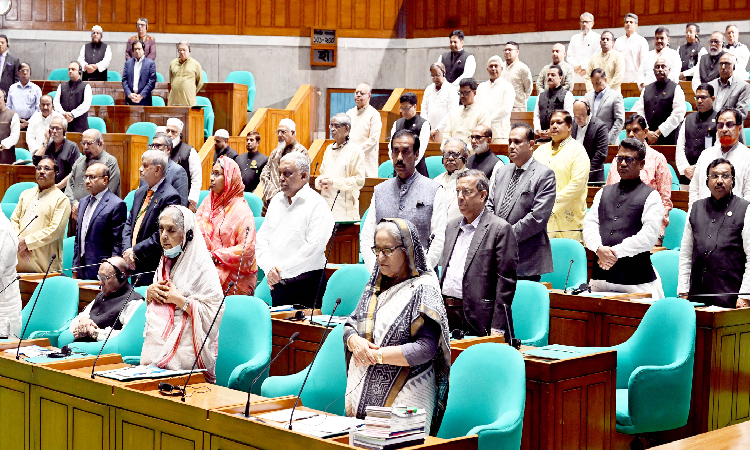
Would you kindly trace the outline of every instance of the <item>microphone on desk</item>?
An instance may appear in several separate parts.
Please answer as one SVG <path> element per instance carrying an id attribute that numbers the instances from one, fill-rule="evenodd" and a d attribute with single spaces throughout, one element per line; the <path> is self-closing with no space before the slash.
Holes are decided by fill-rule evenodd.
<path id="1" fill-rule="evenodd" d="M 18 233 L 17 237 L 21 237 L 20 236 L 28 227 L 32 223 L 38 218 L 38 214 L 32 218 L 22 230 Z"/>
<path id="2" fill-rule="evenodd" d="M 213 327 L 221 311 L 229 292 L 235 284 L 234 282 L 230 282 L 225 292 L 220 305 L 206 334 L 199 351 L 198 351 L 190 372 L 182 389 L 181 401 L 185 402 L 186 389 L 193 372 L 196 366 L 201 353 L 209 337 Z"/>
<path id="3" fill-rule="evenodd" d="M 249 412 L 251 397 L 251 392 L 254 385 L 257 381 L 281 354 L 299 337 L 299 332 L 295 332 L 289 339 L 287 343 L 267 365 L 263 369 L 255 378 L 252 382 L 248 391 L 248 398 L 244 414 L 245 417 L 250 417 Z"/>
<path id="4" fill-rule="evenodd" d="M 288 429 L 292 430 L 293 415 L 297 405 L 298 405 L 302 393 L 317 356 L 328 333 L 330 324 L 333 317 L 337 308 L 341 302 L 341 298 L 337 298 L 334 306 L 328 321 L 325 329 L 320 340 L 312 361 L 310 365 L 292 409 L 289 422 Z"/>
<path id="5" fill-rule="evenodd" d="M 234 287 L 234 291 L 233 294 L 236 294 L 237 285 L 239 284 L 239 280 L 241 269 L 243 263 L 244 255 L 246 247 L 247 238 L 249 234 L 249 227 L 250 226 L 246 227 L 246 231 L 245 238 L 243 242 L 243 246 L 239 265 L 236 278 L 237 281 Z"/>
<path id="6" fill-rule="evenodd" d="M 124 303 L 115 319 L 115 321 L 110 328 L 106 338 L 96 357 L 92 367 L 91 378 L 94 379 L 95 377 L 95 368 L 99 358 L 101 355 L 114 329 L 115 324 L 126 307 L 129 303 L 131 297 L 134 291 L 134 288 L 131 284 L 131 288 L 125 303 Z M 135 280 L 136 285 L 140 279 L 140 275 L 138 275 Z"/>
<path id="7" fill-rule="evenodd" d="M 318 165 L 319 167 L 320 162 L 318 161 L 315 166 L 314 170 L 312 172 L 313 175 L 315 175 L 317 171 Z"/>
<path id="8" fill-rule="evenodd" d="M 43 278 L 36 298 L 30 312 L 23 330 L 20 336 L 17 349 L 16 358 L 18 361 L 20 358 L 20 350 L 22 341 L 26 331 L 29 324 L 35 308 L 38 302 L 38 300 L 50 271 L 52 265 L 57 256 L 56 254 L 53 254 L 51 258 L 47 269 Z"/>
<path id="9" fill-rule="evenodd" d="M 563 291 L 565 291 L 567 288 L 568 283 L 569 279 L 570 271 L 571 273 L 573 262 L 574 264 L 574 259 L 571 259 L 570 262 L 569 268 L 567 273 L 564 287 Z"/>
<path id="10" fill-rule="evenodd" d="M 310 317 L 310 321 L 312 324 L 312 319 L 315 311 L 320 293 L 325 277 L 325 270 L 330 257 L 330 255 L 338 228 L 338 223 L 334 223 L 330 246 L 329 246 L 325 261 L 323 270 L 324 270 L 319 283 L 314 300 L 313 306 Z M 303 311 L 301 320 L 305 319 Z M 336 199 L 338 196 L 338 191 L 335 199 L 334 200 L 334 205 Z"/>
<path id="11" fill-rule="evenodd" d="M 547 231 L 548 234 L 553 233 L 573 232 L 581 232 L 584 230 L 582 229 L 569 229 L 567 230 L 551 230 Z"/>
<path id="12" fill-rule="evenodd" d="M 513 328 L 508 312 L 507 304 L 503 303 L 504 309 L 505 309 L 506 321 L 508 325 L 509 335 L 510 333 L 510 338 L 508 342 L 510 346 L 516 349 L 520 349 L 521 344 L 521 340 L 514 337 Z"/>
<path id="13" fill-rule="evenodd" d="M 21 276 L 17 276 L 12 280 L 5 286 L 4 286 L 2 290 L 0 290 L 0 294 L 1 294 L 13 283 L 19 280 L 20 280 Z"/>

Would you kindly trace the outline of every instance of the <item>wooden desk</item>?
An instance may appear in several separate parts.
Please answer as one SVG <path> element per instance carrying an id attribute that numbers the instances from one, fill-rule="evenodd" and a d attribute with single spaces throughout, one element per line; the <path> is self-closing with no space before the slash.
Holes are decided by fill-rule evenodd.
<path id="1" fill-rule="evenodd" d="M 720 428 L 750 419 L 750 356 L 750 309 L 727 310 L 715 312 L 707 311 L 703 308 L 696 308 L 697 330 L 691 407 L 687 425 L 677 430 L 657 434 L 664 440 L 680 439 Z M 593 297 L 568 295 L 553 289 L 550 293 L 550 344 L 562 344 L 586 347 L 611 346 L 622 343 L 632 336 L 650 304 L 624 300 L 605 300 Z"/>
<path id="2" fill-rule="evenodd" d="M 746 449 L 750 448 L 750 421 L 708 432 L 693 437 L 652 448 L 656 450 L 701 450 L 709 449 L 716 450 L 725 450 Z"/>
<path id="3" fill-rule="evenodd" d="M 214 122 L 214 131 L 218 129 L 226 129 L 230 136 L 239 136 L 247 122 L 247 112 L 248 86 L 242 84 L 230 83 L 205 83 L 197 95 L 207 97 L 211 102 L 215 117 Z M 244 148 L 244 141 L 241 147 Z M 197 151 L 200 147 L 195 147 Z"/>
<path id="4" fill-rule="evenodd" d="M 32 165 L 21 166 L 17 166 L 4 164 L 0 164 L 0 200 L 10 185 L 11 185 L 21 182 L 35 182 L 35 169 Z"/>
<path id="5" fill-rule="evenodd" d="M 339 224 L 337 232 L 331 243 L 329 263 L 336 264 L 355 264 L 359 263 L 359 245 L 360 223 L 352 224 Z"/>
<path id="6" fill-rule="evenodd" d="M 125 94 L 121 81 L 88 81 L 87 83 L 91 86 L 93 95 L 100 95 L 98 94 L 110 95 L 115 100 L 115 104 L 121 105 L 125 105 Z M 31 81 L 36 84 L 42 89 L 42 93 L 45 94 L 56 90 L 63 81 L 37 80 Z M 157 82 L 155 87 L 152 92 L 152 96 L 158 96 L 163 98 L 166 104 L 168 97 L 169 82 Z"/>
<path id="7" fill-rule="evenodd" d="M 371 203 L 374 192 L 374 187 L 387 180 L 384 178 L 365 178 L 365 184 L 360 191 L 359 206 L 360 215 L 361 217 L 369 207 Z"/>

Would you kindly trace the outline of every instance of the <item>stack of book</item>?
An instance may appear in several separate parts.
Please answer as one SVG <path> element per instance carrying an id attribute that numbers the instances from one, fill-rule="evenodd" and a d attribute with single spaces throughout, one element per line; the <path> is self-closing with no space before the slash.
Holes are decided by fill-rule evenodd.
<path id="1" fill-rule="evenodd" d="M 367 406 L 364 425 L 354 432 L 353 439 L 353 444 L 358 447 L 380 450 L 387 450 L 396 449 L 423 444 L 425 439 L 426 410 L 422 409 L 401 406 L 387 407 L 381 407 Z"/>

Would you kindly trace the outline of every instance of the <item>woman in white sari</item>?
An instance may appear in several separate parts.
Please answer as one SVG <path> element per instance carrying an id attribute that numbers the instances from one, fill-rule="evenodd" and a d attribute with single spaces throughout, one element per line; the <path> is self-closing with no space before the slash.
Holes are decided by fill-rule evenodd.
<path id="1" fill-rule="evenodd" d="M 416 228 L 411 222 L 401 219 L 384 219 L 376 228 L 374 252 L 378 263 L 355 310 L 346 323 L 343 336 L 347 363 L 347 383 L 345 403 L 347 415 L 364 418 L 367 406 L 387 406 L 398 405 L 415 406 L 427 410 L 426 430 L 436 435 L 444 412 L 448 389 L 448 377 L 450 365 L 450 348 L 447 318 L 437 276 L 427 266 Z"/>
<path id="2" fill-rule="evenodd" d="M 147 302 L 145 339 L 141 356 L 141 365 L 153 365 L 174 370 L 185 370 L 191 368 L 221 303 L 223 295 L 218 274 L 198 228 L 194 214 L 183 206 L 168 206 L 159 217 L 160 240 L 163 250 L 163 255 L 154 277 L 154 283 L 148 287 L 146 298 Z M 204 374 L 207 381 L 214 382 L 217 353 L 217 339 L 223 311 L 221 311 L 212 329 L 207 342 L 198 358 L 197 367 L 206 370 Z"/>
<path id="3" fill-rule="evenodd" d="M 13 338 L 20 336 L 21 318 L 21 300 L 19 284 L 15 279 L 17 275 L 16 270 L 18 241 L 10 222 L 4 214 L 0 213 L 0 290 L 5 289 L 0 295 L 0 338 L 5 337 Z"/>

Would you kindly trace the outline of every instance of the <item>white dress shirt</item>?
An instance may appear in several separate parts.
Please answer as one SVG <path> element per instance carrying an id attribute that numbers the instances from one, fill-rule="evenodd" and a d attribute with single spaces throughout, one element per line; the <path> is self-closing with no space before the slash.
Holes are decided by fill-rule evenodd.
<path id="1" fill-rule="evenodd" d="M 93 64 L 97 66 L 97 70 L 100 72 L 107 70 L 110 64 L 112 56 L 111 50 L 111 46 L 107 45 L 104 56 L 101 61 L 95 62 L 87 62 L 85 59 L 85 43 L 81 48 L 77 62 L 80 64 L 84 71 L 86 64 Z"/>
<path id="2" fill-rule="evenodd" d="M 120 321 L 124 326 L 119 330 L 113 330 L 110 338 L 117 336 L 124 328 L 125 324 L 128 323 L 138 308 L 144 300 L 134 299 L 129 301 L 119 316 Z M 84 318 L 90 319 L 90 313 L 94 303 L 93 301 L 86 306 L 82 312 L 71 321 L 69 329 L 71 333 L 77 328 L 80 320 Z M 107 337 L 110 331 L 111 327 L 107 327 L 100 330 L 97 336 L 97 341 L 104 341 Z"/>
<path id="3" fill-rule="evenodd" d="M 424 92 L 420 111 L 420 115 L 430 122 L 433 130 L 438 129 L 442 133 L 447 125 L 450 111 L 454 108 L 460 106 L 459 99 L 458 89 L 450 83 L 445 82 L 438 91 L 434 83 L 429 85 Z M 442 136 L 438 136 L 439 138 L 438 142 L 442 142 Z"/>
<path id="4" fill-rule="evenodd" d="M 139 85 L 140 73 L 142 69 L 143 61 L 144 56 L 139 59 L 136 58 L 134 64 L 134 69 L 133 84 L 132 93 L 139 93 Z"/>
<path id="5" fill-rule="evenodd" d="M 658 56 L 655 50 L 648 51 L 644 57 L 640 66 L 638 74 L 638 84 L 641 89 L 656 80 L 654 73 L 654 64 L 658 58 L 662 58 L 666 60 L 670 66 L 668 78 L 678 84 L 680 82 L 679 77 L 681 73 L 682 62 L 678 51 L 666 46 Z"/>
<path id="6" fill-rule="evenodd" d="M 575 99 L 572 93 L 569 91 L 565 93 L 563 109 L 569 113 L 570 113 L 571 117 L 574 116 L 573 111 L 573 106 Z M 539 111 L 539 102 L 537 101 L 534 108 L 533 117 L 533 124 L 534 130 L 541 130 Z"/>
<path id="7" fill-rule="evenodd" d="M 310 271 L 325 269 L 325 249 L 330 239 L 334 224 L 334 219 L 326 201 L 306 183 L 292 199 L 291 205 L 283 192 L 277 193 L 270 202 L 265 219 L 257 234 L 256 245 L 256 258 L 259 266 L 267 273 L 275 267 L 279 269 L 279 274 L 282 279 L 289 279 Z"/>
<path id="8" fill-rule="evenodd" d="M 0 144 L 3 148 L 8 149 L 12 146 L 16 145 L 20 137 L 20 120 L 18 114 L 14 112 L 10 124 L 10 133 L 8 137 L 0 141 Z"/>
<path id="9" fill-rule="evenodd" d="M 748 75 L 747 66 L 750 59 L 750 50 L 744 43 L 739 42 L 735 44 L 724 48 L 725 51 L 735 56 L 737 60 L 734 74 L 744 81 L 748 79 Z"/>
<path id="10" fill-rule="evenodd" d="M 200 158 L 196 150 L 191 147 L 190 154 L 188 158 L 189 175 L 191 182 L 188 197 L 188 201 L 193 201 L 198 204 L 202 182 L 202 171 Z"/>
<path id="11" fill-rule="evenodd" d="M 686 221 L 680 248 L 679 269 L 677 294 L 688 293 L 690 289 L 690 281 L 692 265 L 693 243 L 693 236 L 692 229 L 689 218 Z M 750 255 L 750 214 L 745 213 L 744 224 L 741 234 L 743 242 L 743 248 L 746 256 Z M 750 256 L 746 261 L 739 292 L 747 293 L 750 288 Z M 744 299 L 750 299 L 750 296 L 738 296 Z"/>
<path id="12" fill-rule="evenodd" d="M 685 151 L 686 140 L 685 135 L 685 128 L 684 126 L 679 129 L 676 145 L 675 154 L 675 161 L 677 168 L 677 170 L 680 175 L 684 175 L 687 168 L 690 167 Z M 710 135 L 707 135 L 705 148 L 713 147 L 714 143 Z"/>
<path id="13" fill-rule="evenodd" d="M 445 269 L 445 277 L 443 283 L 442 293 L 447 296 L 459 299 L 463 299 L 462 290 L 462 284 L 466 260 L 473 237 L 477 227 L 485 211 L 483 210 L 475 219 L 472 223 L 466 223 L 465 216 L 461 221 L 460 229 L 450 258 Z"/>
<path id="14" fill-rule="evenodd" d="M 613 49 L 619 52 L 623 55 L 625 66 L 622 83 L 638 83 L 638 72 L 646 55 L 649 51 L 649 47 L 645 38 L 637 33 L 633 33 L 630 37 L 623 35 L 616 39 Z"/>
<path id="15" fill-rule="evenodd" d="M 420 146 L 418 150 L 418 154 L 415 162 L 419 163 L 424 156 L 426 152 L 430 137 L 431 125 L 429 121 L 425 119 L 425 122 L 422 127 L 420 131 L 419 136 Z M 396 132 L 396 123 L 394 122 L 391 130 L 390 137 L 392 138 Z M 392 148 L 390 142 L 389 143 L 388 150 L 389 154 L 389 158 L 392 159 Z"/>
<path id="16" fill-rule="evenodd" d="M 593 54 L 600 50 L 600 41 L 601 35 L 593 31 L 589 31 L 586 35 L 582 32 L 576 34 L 572 37 L 567 50 L 567 61 L 575 67 L 579 66 L 586 70 L 589 60 Z M 585 82 L 585 78 L 575 73 L 574 78 L 575 82 Z"/>
<path id="17" fill-rule="evenodd" d="M 515 99 L 515 91 L 512 85 L 505 79 L 499 77 L 493 81 L 488 80 L 483 82 L 478 85 L 476 96 L 476 102 L 490 113 L 493 144 L 503 140 L 507 145 L 510 129 L 510 117 Z"/>
<path id="18" fill-rule="evenodd" d="M 103 196 L 106 193 L 107 189 L 100 192 L 94 196 L 90 196 L 90 200 L 87 205 L 86 209 L 83 216 L 81 234 L 81 241 L 79 244 L 80 254 L 83 255 L 85 254 L 85 246 L 87 234 L 89 227 L 91 218 Z"/>
<path id="19" fill-rule="evenodd" d="M 39 149 L 46 145 L 45 135 L 54 114 L 54 112 L 45 118 L 42 115 L 41 111 L 36 111 L 29 120 L 26 133 L 26 141 L 29 151 L 33 154 Z"/>
<path id="20" fill-rule="evenodd" d="M 92 90 L 90 84 L 86 83 L 84 90 L 84 98 L 82 103 L 71 111 L 68 111 L 74 116 L 72 117 L 76 118 L 84 114 L 88 114 L 88 112 L 91 106 L 92 98 Z M 62 84 L 58 86 L 53 102 L 54 110 L 59 113 L 62 114 L 66 112 L 63 109 L 60 102 Z"/>
<path id="21" fill-rule="evenodd" d="M 720 144 L 714 146 L 706 149 L 702 152 L 696 164 L 695 172 L 689 186 L 689 209 L 696 200 L 709 197 L 711 193 L 706 183 L 707 179 L 707 169 L 709 164 L 714 160 L 718 158 L 724 158 L 730 161 L 735 169 L 735 177 L 732 192 L 736 195 L 750 201 L 750 149 L 738 141 L 728 152 L 724 153 Z"/>
<path id="22" fill-rule="evenodd" d="M 445 238 L 445 231 L 447 224 L 446 208 L 444 195 L 442 187 L 436 191 L 433 203 L 433 208 L 431 220 L 431 233 L 435 235 L 429 246 L 429 250 L 425 252 L 427 267 L 434 268 L 439 264 L 442 254 Z M 371 273 L 377 261 L 375 256 L 370 249 L 374 244 L 376 223 L 375 221 L 377 216 L 374 198 L 369 208 L 365 222 L 361 227 L 360 238 L 360 247 L 363 260 L 365 265 Z M 428 244 L 427 242 L 420 242 L 424 246 Z"/>
<path id="23" fill-rule="evenodd" d="M 459 88 L 461 79 L 470 78 L 474 77 L 476 69 L 476 61 L 474 55 L 469 55 L 466 60 L 464 64 L 464 70 L 462 73 L 452 84 L 457 89 Z M 437 62 L 442 63 L 442 53 L 438 58 Z"/>
<path id="24" fill-rule="evenodd" d="M 673 132 L 684 120 L 686 112 L 685 96 L 679 82 L 675 88 L 672 104 L 672 111 L 670 115 L 663 123 L 658 126 L 658 130 L 661 132 L 661 135 L 666 136 Z M 639 98 L 636 102 L 631 110 L 645 118 L 644 89 L 641 93 Z M 649 129 L 654 132 L 653 127 L 649 125 Z"/>
<path id="25" fill-rule="evenodd" d="M 467 146 L 471 146 L 470 134 L 479 124 L 491 127 L 490 113 L 476 102 L 473 104 L 454 109 L 450 113 L 446 129 L 444 130 L 443 141 L 441 145 L 442 150 L 446 141 L 450 138 L 458 138 L 465 142 Z"/>
<path id="26" fill-rule="evenodd" d="M 361 147 L 364 153 L 365 171 L 366 177 L 377 177 L 379 144 L 382 126 L 381 113 L 369 104 L 360 110 L 356 107 L 349 109 L 346 114 L 351 118 L 350 141 Z"/>
<path id="27" fill-rule="evenodd" d="M 457 201 L 457 183 L 458 175 L 468 170 L 465 166 L 463 168 L 455 170 L 451 175 L 446 171 L 435 178 L 434 181 L 440 184 L 443 188 L 447 212 L 447 221 L 462 217 Z"/>

